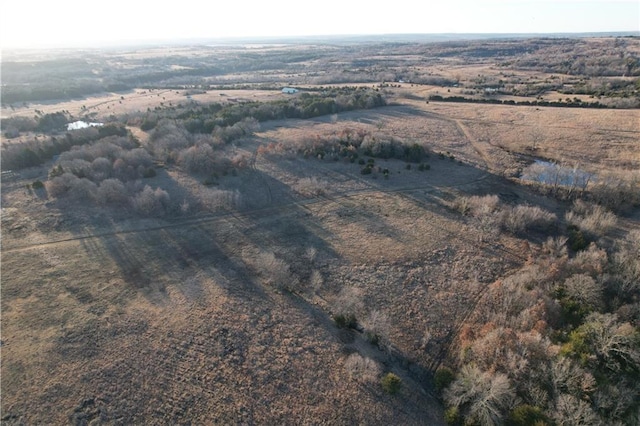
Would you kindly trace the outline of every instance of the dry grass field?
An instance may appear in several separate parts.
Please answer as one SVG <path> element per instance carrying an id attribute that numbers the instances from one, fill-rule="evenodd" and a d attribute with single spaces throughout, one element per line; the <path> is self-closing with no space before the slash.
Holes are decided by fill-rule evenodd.
<path id="1" fill-rule="evenodd" d="M 172 221 L 115 219 L 99 210 L 75 209 L 26 191 L 20 181 L 3 187 L 3 412 L 8 420 L 30 423 L 48 418 L 59 424 L 76 417 L 109 422 L 181 422 L 185 419 L 229 423 L 314 423 L 319 419 L 338 424 L 366 422 L 438 423 L 440 418 L 424 365 L 438 364 L 442 342 L 459 324 L 459 319 L 473 307 L 475 293 L 507 268 L 522 261 L 516 241 L 485 246 L 474 230 L 463 225 L 442 203 L 458 191 L 499 190 L 501 183 L 482 170 L 447 160 L 435 160 L 429 173 L 405 170 L 403 161 L 389 160 L 385 163 L 393 175 L 389 180 L 361 178 L 355 165 L 297 159 L 261 160 L 254 171 L 238 178 L 243 192 L 256 203 L 245 212 Z M 390 356 L 359 341 L 360 337 L 335 328 L 330 316 L 342 288 L 353 288 L 365 302 L 361 316 L 378 309 L 393 319 L 393 341 L 398 355 Z M 377 386 L 355 383 L 341 365 L 353 351 L 368 355 L 405 379 L 401 400 L 386 397 Z M 338 126 L 363 125 L 358 121 L 388 119 L 396 114 L 394 107 L 379 113 L 354 113 L 337 124 L 301 121 L 287 128 L 277 124 L 258 135 L 259 140 L 283 140 Z M 289 263 L 305 297 L 281 293 L 264 284 L 256 259 L 261 251 L 272 251 Z M 307 199 L 290 190 L 299 179 L 319 175 L 328 183 L 324 197 Z M 190 177 L 169 169 L 154 179 L 170 179 L 188 189 Z M 312 270 L 318 270 L 325 284 L 314 291 L 309 282 Z M 310 247 L 318 252 L 311 264 L 304 256 Z M 260 199 L 266 188 L 271 197 Z"/>
<path id="2" fill-rule="evenodd" d="M 190 90 L 148 89 L 136 89 L 131 92 L 123 93 L 110 93 L 74 100 L 59 102 L 30 103 L 25 106 L 17 106 L 12 109 L 2 106 L 2 117 L 22 116 L 31 117 L 36 116 L 36 110 L 46 114 L 61 111 L 67 111 L 76 117 L 87 116 L 94 117 L 99 120 L 107 120 L 112 115 L 123 115 L 129 113 L 135 113 L 158 107 L 195 103 L 205 103 L 216 102 L 223 103 L 232 102 L 267 101 L 286 98 L 286 95 L 274 90 L 210 90 L 205 93 Z"/>

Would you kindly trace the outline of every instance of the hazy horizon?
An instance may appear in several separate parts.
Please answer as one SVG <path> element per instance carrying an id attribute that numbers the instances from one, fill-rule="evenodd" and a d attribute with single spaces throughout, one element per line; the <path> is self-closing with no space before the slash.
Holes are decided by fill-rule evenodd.
<path id="1" fill-rule="evenodd" d="M 350 37 L 405 35 L 515 35 L 597 33 L 637 33 L 640 29 L 640 2 L 633 0 L 606 1 L 548 0 L 523 1 L 519 0 L 500 0 L 482 1 L 460 0 L 426 3 L 407 1 L 398 6 L 374 7 L 369 2 L 328 0 L 319 5 L 306 5 L 301 9 L 298 3 L 287 0 L 277 0 L 270 2 L 242 1 L 221 5 L 202 4 L 193 0 L 184 0 L 176 7 L 168 8 L 156 3 L 113 1 L 105 8 L 88 7 L 78 0 L 62 0 L 57 2 L 25 1 L 19 2 L 13 1 L 3 5 L 0 31 L 2 48 L 20 48 L 81 47 L 141 44 L 195 40 L 223 40 L 267 38 Z"/>

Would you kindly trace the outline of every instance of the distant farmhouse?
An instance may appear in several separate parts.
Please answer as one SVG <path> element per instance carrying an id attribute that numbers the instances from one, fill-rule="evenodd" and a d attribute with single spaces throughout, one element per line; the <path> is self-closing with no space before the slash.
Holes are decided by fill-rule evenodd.
<path id="1" fill-rule="evenodd" d="M 286 87 L 282 89 L 282 93 L 291 94 L 297 93 L 298 91 L 299 90 L 294 88 L 288 87 Z"/>

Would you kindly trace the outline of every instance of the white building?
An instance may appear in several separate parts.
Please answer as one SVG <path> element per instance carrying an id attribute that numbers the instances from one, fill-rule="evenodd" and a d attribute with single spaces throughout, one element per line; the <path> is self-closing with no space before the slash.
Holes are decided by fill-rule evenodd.
<path id="1" fill-rule="evenodd" d="M 282 89 L 282 93 L 291 94 L 297 93 L 298 91 L 299 90 L 294 88 L 288 87 L 286 87 Z"/>

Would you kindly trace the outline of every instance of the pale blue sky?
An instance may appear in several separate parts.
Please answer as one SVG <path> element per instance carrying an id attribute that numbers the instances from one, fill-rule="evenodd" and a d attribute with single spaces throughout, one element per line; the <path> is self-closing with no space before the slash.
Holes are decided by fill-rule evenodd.
<path id="1" fill-rule="evenodd" d="M 116 0 L 92 2 L 81 0 L 40 1 L 30 0 L 3 0 L 0 7 L 0 42 L 3 47 L 36 47 L 89 45 L 164 39 L 219 37 L 318 35 L 337 34 L 444 33 L 530 33 L 640 31 L 640 0 L 587 1 L 571 0 L 467 0 L 423 1 L 323 0 L 308 2 L 297 0 L 234 0 L 218 1 L 184 0 L 168 2 L 157 1 Z"/>

